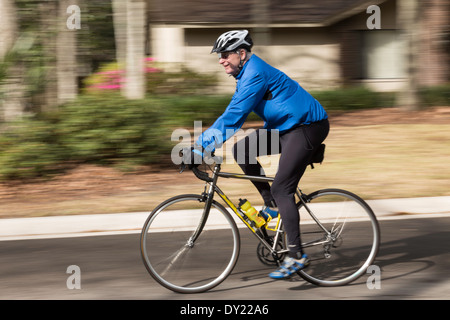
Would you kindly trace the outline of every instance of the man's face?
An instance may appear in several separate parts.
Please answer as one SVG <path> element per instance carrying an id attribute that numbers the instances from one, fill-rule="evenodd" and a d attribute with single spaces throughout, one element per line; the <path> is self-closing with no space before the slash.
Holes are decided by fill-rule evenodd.
<path id="1" fill-rule="evenodd" d="M 221 64 L 224 68 L 226 73 L 230 75 L 236 76 L 239 72 L 239 67 L 241 59 L 245 59 L 245 50 L 239 50 L 239 53 L 233 52 L 224 52 L 219 54 L 219 64 Z"/>

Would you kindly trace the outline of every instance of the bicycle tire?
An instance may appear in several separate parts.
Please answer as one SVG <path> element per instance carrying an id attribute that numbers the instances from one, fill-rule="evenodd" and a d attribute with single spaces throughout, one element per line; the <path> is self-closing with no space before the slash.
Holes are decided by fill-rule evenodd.
<path id="1" fill-rule="evenodd" d="M 300 276 L 307 281 L 319 286 L 342 286 L 354 281 L 363 275 L 374 261 L 379 249 L 380 241 L 380 230 L 378 222 L 374 213 L 368 204 L 358 196 L 348 191 L 339 189 L 322 189 L 307 195 L 305 199 L 307 207 L 333 236 L 327 239 L 335 238 L 326 244 L 310 245 L 315 240 L 326 240 L 327 236 L 317 223 L 304 221 L 309 214 L 302 202 L 298 203 L 301 225 L 301 235 L 305 251 L 311 259 L 309 266 L 298 272 Z"/>
<path id="2" fill-rule="evenodd" d="M 204 224 L 201 223 L 205 204 L 203 195 L 187 194 L 173 197 L 158 205 L 149 215 L 142 229 L 141 236 L 141 254 L 145 267 L 152 277 L 161 285 L 175 292 L 184 293 L 198 293 L 212 289 L 226 279 L 233 269 L 238 259 L 240 248 L 240 237 L 238 228 L 230 213 L 219 203 L 213 200 L 209 214 Z M 196 241 L 189 241 L 195 233 Z M 197 206 L 197 209 L 187 210 Z"/>

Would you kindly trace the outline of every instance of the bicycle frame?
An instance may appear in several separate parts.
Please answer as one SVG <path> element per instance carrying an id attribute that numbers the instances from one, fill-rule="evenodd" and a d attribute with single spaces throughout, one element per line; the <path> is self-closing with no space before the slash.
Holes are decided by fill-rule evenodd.
<path id="1" fill-rule="evenodd" d="M 282 229 L 282 220 L 279 216 L 275 229 L 265 228 L 269 230 L 275 231 L 275 235 L 273 239 L 273 246 L 265 239 L 269 236 L 264 228 L 256 229 L 251 225 L 251 223 L 242 211 L 233 204 L 233 203 L 217 185 L 217 181 L 219 177 L 237 179 L 243 179 L 258 182 L 274 182 L 274 177 L 256 176 L 225 172 L 221 172 L 221 165 L 216 163 L 211 178 L 206 172 L 200 171 L 196 166 L 192 169 L 195 175 L 201 180 L 206 181 L 204 195 L 205 205 L 201 221 L 199 225 L 190 240 L 194 242 L 198 237 L 202 231 L 207 220 L 215 192 L 223 200 L 247 227 L 270 252 L 275 259 L 280 255 L 287 253 L 288 249 L 277 251 L 276 247 L 284 232 Z M 324 232 L 327 236 L 325 240 L 321 239 L 302 244 L 303 247 L 306 247 L 329 243 L 331 234 L 321 223 L 307 206 L 303 192 L 298 187 L 295 193 L 311 217 Z M 209 186 L 208 191 L 206 191 L 208 184 Z"/>

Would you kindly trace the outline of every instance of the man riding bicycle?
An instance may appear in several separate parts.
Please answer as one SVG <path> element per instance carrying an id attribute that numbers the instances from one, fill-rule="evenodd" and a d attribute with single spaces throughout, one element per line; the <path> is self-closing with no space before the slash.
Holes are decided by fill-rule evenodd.
<path id="1" fill-rule="evenodd" d="M 219 54 L 219 62 L 224 68 L 226 73 L 233 76 L 237 82 L 235 94 L 224 112 L 211 127 L 204 131 L 191 149 L 190 157 L 194 158 L 196 154 L 202 155 L 206 152 L 212 152 L 231 137 L 230 132 L 234 133 L 239 130 L 250 113 L 254 112 L 265 121 L 264 128 L 257 130 L 235 144 L 233 151 L 234 157 L 245 174 L 257 176 L 264 175 L 261 166 L 255 157 L 280 153 L 279 167 L 272 184 L 259 182 L 253 182 L 265 202 L 261 215 L 275 217 L 280 213 L 286 231 L 289 251 L 289 256 L 277 270 L 269 274 L 270 278 L 281 279 L 289 277 L 309 264 L 308 256 L 303 252 L 300 238 L 299 215 L 294 196 L 296 188 L 314 154 L 328 135 L 329 129 L 328 116 L 322 105 L 297 83 L 282 72 L 271 66 L 251 52 L 253 42 L 247 30 L 233 30 L 223 34 L 217 39 L 211 52 Z M 271 137 L 277 133 L 280 137 L 274 146 Z"/>

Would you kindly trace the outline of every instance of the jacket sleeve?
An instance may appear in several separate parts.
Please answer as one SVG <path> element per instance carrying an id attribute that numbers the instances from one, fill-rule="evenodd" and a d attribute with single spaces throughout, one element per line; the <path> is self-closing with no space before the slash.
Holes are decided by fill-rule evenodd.
<path id="1" fill-rule="evenodd" d="M 236 133 L 241 127 L 249 115 L 260 101 L 266 91 L 266 87 L 267 85 L 262 75 L 257 73 L 250 78 L 248 78 L 239 80 L 235 94 L 234 94 L 230 103 L 223 114 L 217 119 L 211 127 L 204 131 L 197 140 L 196 145 L 202 146 L 205 151 L 212 152 L 217 148 L 221 147 L 223 143 Z"/>

